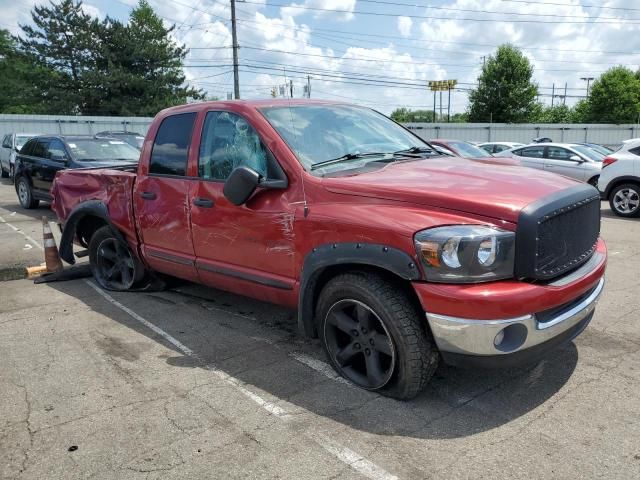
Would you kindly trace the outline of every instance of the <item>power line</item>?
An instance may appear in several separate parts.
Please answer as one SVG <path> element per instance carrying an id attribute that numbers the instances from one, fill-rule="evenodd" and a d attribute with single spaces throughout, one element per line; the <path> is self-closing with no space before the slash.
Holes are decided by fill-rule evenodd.
<path id="1" fill-rule="evenodd" d="M 401 16 L 418 19 L 445 20 L 453 20 L 477 22 L 494 22 L 505 23 L 504 19 L 473 18 L 453 17 L 440 17 L 423 15 L 407 14 L 406 13 L 400 14 L 357 10 L 333 9 L 303 5 L 290 5 L 265 2 L 265 3 L 243 0 L 242 3 L 249 4 L 273 6 L 275 7 L 327 12 L 389 17 L 394 17 L 396 18 Z M 560 24 L 618 24 L 631 25 L 640 24 L 640 19 L 632 19 L 628 21 L 616 17 L 614 20 L 609 21 L 589 20 L 585 21 L 559 20 L 508 19 L 507 21 L 511 23 Z"/>
<path id="2" fill-rule="evenodd" d="M 610 10 L 633 11 L 640 11 L 640 8 L 622 7 L 615 7 L 609 6 L 588 4 L 572 5 L 568 5 L 565 3 L 547 2 L 543 2 L 528 0 L 501 0 L 499 1 L 510 3 L 516 3 L 527 4 L 540 5 L 563 6 L 579 6 L 583 8 L 593 8 Z"/>

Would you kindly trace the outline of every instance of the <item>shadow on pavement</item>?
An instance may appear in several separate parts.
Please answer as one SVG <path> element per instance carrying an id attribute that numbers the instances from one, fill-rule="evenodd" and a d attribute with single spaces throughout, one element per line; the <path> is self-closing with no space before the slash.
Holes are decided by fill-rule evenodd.
<path id="1" fill-rule="evenodd" d="M 325 361 L 318 341 L 297 337 L 296 312 L 216 290 L 190 284 L 160 293 L 129 293 L 111 294 L 117 300 L 178 340 L 194 352 L 197 358 L 185 356 L 170 343 L 101 297 L 82 280 L 48 285 L 79 299 L 95 311 L 175 351 L 176 355 L 165 359 L 170 368 L 201 368 L 212 365 L 247 384 L 251 390 L 256 388 L 303 409 L 354 429 L 375 434 L 414 438 L 439 439 L 465 437 L 502 426 L 542 405 L 564 386 L 574 371 L 578 358 L 578 351 L 572 342 L 539 364 L 522 368 L 503 370 L 464 370 L 441 366 L 424 392 L 411 402 L 401 402 L 334 381 L 294 359 L 291 354 L 302 354 Z M 121 362 L 131 361 L 124 357 L 115 359 Z"/>

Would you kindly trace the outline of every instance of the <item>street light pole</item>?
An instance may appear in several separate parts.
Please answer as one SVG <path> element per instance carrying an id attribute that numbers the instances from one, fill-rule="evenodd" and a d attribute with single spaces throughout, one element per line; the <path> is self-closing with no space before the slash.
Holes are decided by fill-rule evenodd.
<path id="1" fill-rule="evenodd" d="M 581 81 L 582 80 L 587 82 L 587 97 L 589 96 L 590 88 L 590 82 L 594 80 L 594 77 L 581 77 Z"/>

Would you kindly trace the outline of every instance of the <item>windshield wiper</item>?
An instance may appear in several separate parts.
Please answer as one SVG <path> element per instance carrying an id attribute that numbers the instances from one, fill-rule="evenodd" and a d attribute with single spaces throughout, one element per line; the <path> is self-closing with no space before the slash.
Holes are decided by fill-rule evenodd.
<path id="1" fill-rule="evenodd" d="M 364 158 L 372 156 L 381 156 L 392 155 L 387 152 L 367 152 L 365 153 L 348 153 L 342 156 L 336 158 L 323 161 L 315 163 L 311 165 L 310 170 L 315 170 L 322 167 L 334 164 L 357 159 Z"/>
<path id="2" fill-rule="evenodd" d="M 407 149 L 405 149 L 394 152 L 394 155 L 409 154 L 432 153 L 436 153 L 438 152 L 434 149 L 426 146 L 422 147 L 416 146 L 414 146 Z"/>

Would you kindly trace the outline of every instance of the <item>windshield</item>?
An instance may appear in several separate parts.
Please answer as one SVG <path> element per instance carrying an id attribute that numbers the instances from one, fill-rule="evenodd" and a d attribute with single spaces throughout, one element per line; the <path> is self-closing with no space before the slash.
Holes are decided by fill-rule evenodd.
<path id="1" fill-rule="evenodd" d="M 466 142 L 456 141 L 452 141 L 447 144 L 456 150 L 460 156 L 467 158 L 489 157 L 493 156 L 485 150 L 476 146 Z"/>
<path id="2" fill-rule="evenodd" d="M 30 136 L 16 136 L 15 142 L 16 146 L 16 147 L 19 151 L 29 139 L 34 138 Z"/>
<path id="3" fill-rule="evenodd" d="M 140 152 L 135 148 L 120 140 L 98 139 L 76 139 L 68 141 L 68 145 L 75 160 L 82 161 L 122 161 L 137 162 L 139 158 Z"/>
<path id="4" fill-rule="evenodd" d="M 605 156 L 592 148 L 587 146 L 580 145 L 576 145 L 572 147 L 572 148 L 579 153 L 593 161 L 602 162 Z"/>
<path id="5" fill-rule="evenodd" d="M 430 148 L 427 144 L 386 117 L 370 109 L 361 107 L 342 105 L 306 105 L 300 106 L 265 107 L 261 109 L 266 118 L 291 148 L 305 169 L 310 170 L 313 165 L 318 163 L 352 154 L 363 154 L 375 152 L 390 153 L 413 148 Z M 353 168 L 353 163 L 330 165 L 335 169 Z M 365 162 L 371 161 L 375 157 L 369 157 Z"/>

